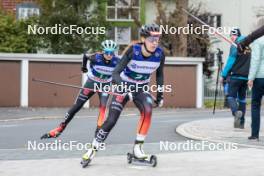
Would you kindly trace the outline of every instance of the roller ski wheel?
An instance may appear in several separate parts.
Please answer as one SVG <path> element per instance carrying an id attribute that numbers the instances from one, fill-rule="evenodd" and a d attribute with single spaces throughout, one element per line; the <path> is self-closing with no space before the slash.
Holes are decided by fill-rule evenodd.
<path id="1" fill-rule="evenodd" d="M 156 167 L 157 163 L 157 157 L 155 155 L 151 155 L 150 160 L 150 164 L 153 166 L 151 167 Z"/>
<path id="2" fill-rule="evenodd" d="M 132 163 L 133 155 L 131 153 L 127 153 L 127 160 L 128 164 L 131 164 Z"/>
<path id="3" fill-rule="evenodd" d="M 144 165 L 155 167 L 157 166 L 157 157 L 154 155 L 149 156 L 151 157 L 143 158 L 138 158 L 133 155 L 135 154 L 127 153 L 127 160 L 128 164 L 133 164 L 133 163 L 141 165 L 141 164 Z"/>

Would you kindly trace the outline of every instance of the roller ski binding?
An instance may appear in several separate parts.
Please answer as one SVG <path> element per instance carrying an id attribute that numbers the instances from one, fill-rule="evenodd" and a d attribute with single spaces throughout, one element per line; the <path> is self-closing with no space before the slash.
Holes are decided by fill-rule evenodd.
<path id="1" fill-rule="evenodd" d="M 157 157 L 155 155 L 151 155 L 150 157 L 147 156 L 142 149 L 142 143 L 140 144 L 135 144 L 133 151 L 133 153 L 127 153 L 127 160 L 128 164 L 132 164 L 133 163 L 141 165 L 142 163 L 142 165 L 146 165 L 154 167 L 156 167 L 157 163 Z"/>
<path id="2" fill-rule="evenodd" d="M 62 122 L 59 126 L 54 129 L 43 135 L 42 135 L 40 139 L 55 138 L 57 138 L 64 130 L 66 126 L 66 124 Z"/>

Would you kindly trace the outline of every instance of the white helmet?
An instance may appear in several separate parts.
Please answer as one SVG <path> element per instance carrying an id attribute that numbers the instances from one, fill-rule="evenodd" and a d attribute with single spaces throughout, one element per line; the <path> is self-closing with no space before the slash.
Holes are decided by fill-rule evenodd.
<path id="1" fill-rule="evenodd" d="M 117 44 L 112 40 L 106 40 L 102 42 L 101 45 L 104 52 L 115 52 L 113 51 L 117 50 Z"/>

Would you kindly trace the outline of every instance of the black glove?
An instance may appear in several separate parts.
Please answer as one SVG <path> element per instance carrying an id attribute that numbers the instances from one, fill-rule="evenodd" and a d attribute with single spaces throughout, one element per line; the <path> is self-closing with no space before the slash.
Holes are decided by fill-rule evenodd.
<path id="1" fill-rule="evenodd" d="M 81 71 L 84 73 L 87 73 L 88 71 L 89 70 L 85 67 L 81 67 Z"/>
<path id="2" fill-rule="evenodd" d="M 161 100 L 156 100 L 154 101 L 156 105 L 156 107 L 162 107 L 163 105 L 163 101 L 164 103 L 163 99 L 159 99 Z"/>
<path id="3" fill-rule="evenodd" d="M 163 100 L 163 96 L 162 95 L 158 93 L 156 100 L 154 102 L 156 105 L 156 107 L 162 107 L 163 106 L 163 102 L 164 102 Z"/>
<path id="4" fill-rule="evenodd" d="M 239 53 L 243 53 L 246 48 L 246 46 L 244 46 L 244 44 L 242 42 L 237 44 L 237 48 Z"/>
<path id="5" fill-rule="evenodd" d="M 120 75 L 113 74 L 112 77 L 112 84 L 120 85 L 122 81 L 122 77 L 121 79 Z"/>

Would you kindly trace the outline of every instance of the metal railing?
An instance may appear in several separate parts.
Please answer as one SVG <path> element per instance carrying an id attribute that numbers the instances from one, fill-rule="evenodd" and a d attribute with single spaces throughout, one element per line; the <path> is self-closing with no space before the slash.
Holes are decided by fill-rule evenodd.
<path id="1" fill-rule="evenodd" d="M 204 98 L 205 100 L 214 99 L 215 93 L 215 88 L 213 88 L 209 89 L 205 84 L 204 91 Z M 219 87 L 217 99 L 224 99 L 224 95 L 225 97 L 222 85 L 220 89 Z M 251 98 L 251 95 L 252 91 L 248 90 L 247 91 L 247 96 L 245 97 L 250 98 Z"/>

